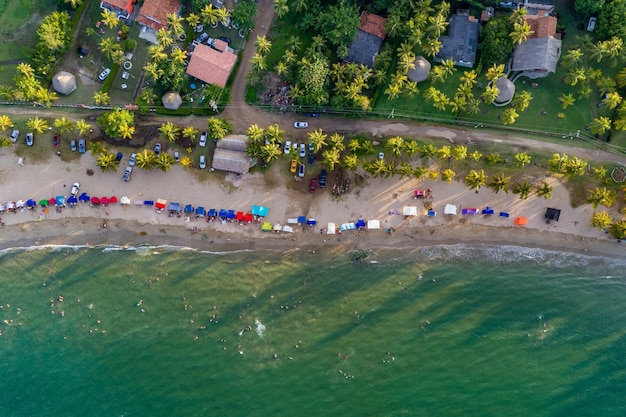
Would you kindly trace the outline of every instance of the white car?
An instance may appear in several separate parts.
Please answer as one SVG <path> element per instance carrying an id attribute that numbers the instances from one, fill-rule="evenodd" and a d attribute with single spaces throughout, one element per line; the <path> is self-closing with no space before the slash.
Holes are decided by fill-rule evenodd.
<path id="1" fill-rule="evenodd" d="M 34 140 L 33 133 L 30 132 L 26 134 L 26 144 L 29 146 L 33 146 L 34 142 Z"/>
<path id="2" fill-rule="evenodd" d="M 13 130 L 11 134 L 11 139 L 14 144 L 17 140 L 20 132 L 18 131 L 20 130 Z"/>
<path id="3" fill-rule="evenodd" d="M 124 172 L 123 175 L 123 180 L 124 182 L 128 182 L 130 180 L 132 173 L 133 168 L 131 166 L 127 166 L 129 167 L 126 167 Z"/>
<path id="4" fill-rule="evenodd" d="M 206 146 L 207 142 L 207 132 L 202 132 L 199 142 L 199 146 L 204 147 Z"/>
<path id="5" fill-rule="evenodd" d="M 308 126 L 308 122 L 304 121 L 298 121 L 294 123 L 294 127 L 297 128 L 307 128 Z"/>
<path id="6" fill-rule="evenodd" d="M 180 152 L 176 151 L 174 153 L 174 158 L 177 164 L 178 163 L 180 162 L 180 158 L 179 153 Z"/>
<path id="7" fill-rule="evenodd" d="M 201 154 L 199 162 L 200 169 L 205 169 L 206 167 L 206 156 Z"/>
<path id="8" fill-rule="evenodd" d="M 71 196 L 77 197 L 76 196 L 80 189 L 80 185 L 77 181 L 77 183 L 74 183 L 71 189 Z"/>
<path id="9" fill-rule="evenodd" d="M 307 157 L 306 156 L 306 145 L 303 143 L 301 143 L 300 146 L 300 151 L 299 153 L 301 158 Z"/>
<path id="10" fill-rule="evenodd" d="M 298 175 L 301 179 L 302 178 L 305 176 L 305 165 L 300 163 L 298 171 Z"/>
<path id="11" fill-rule="evenodd" d="M 129 164 L 131 167 L 136 165 L 136 153 L 132 153 L 130 156 L 129 160 Z"/>
<path id="12" fill-rule="evenodd" d="M 284 152 L 285 154 L 289 154 L 291 150 L 291 141 L 286 141 L 285 144 L 284 148 Z"/>
<path id="13" fill-rule="evenodd" d="M 111 71 L 111 69 L 110 68 L 106 68 L 100 73 L 98 78 L 102 81 L 103 81 L 107 78 Z"/>

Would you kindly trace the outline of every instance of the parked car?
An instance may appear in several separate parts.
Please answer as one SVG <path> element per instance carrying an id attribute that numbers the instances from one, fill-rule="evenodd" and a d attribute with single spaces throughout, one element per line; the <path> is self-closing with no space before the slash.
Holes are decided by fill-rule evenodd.
<path id="1" fill-rule="evenodd" d="M 317 179 L 313 178 L 310 183 L 310 192 L 315 192 L 317 187 Z"/>
<path id="2" fill-rule="evenodd" d="M 176 163 L 180 162 L 180 158 L 179 153 L 180 152 L 176 151 L 174 153 L 174 158 L 176 162 Z"/>
<path id="3" fill-rule="evenodd" d="M 382 159 L 380 160 L 384 159 L 385 155 L 384 152 L 379 152 L 378 157 L 378 159 Z"/>
<path id="4" fill-rule="evenodd" d="M 33 146 L 34 142 L 34 140 L 33 133 L 30 132 L 26 134 L 26 144 L 29 146 Z"/>
<path id="5" fill-rule="evenodd" d="M 102 81 L 103 81 L 107 78 L 111 71 L 111 69 L 110 68 L 106 68 L 99 74 L 98 78 Z"/>
<path id="6" fill-rule="evenodd" d="M 78 147 L 79 153 L 83 154 L 84 153 L 86 152 L 86 140 L 82 138 L 80 139 L 79 140 Z"/>
<path id="7" fill-rule="evenodd" d="M 70 145 L 71 150 L 72 152 L 76 152 L 77 148 L 77 145 L 76 140 L 71 140 Z"/>
<path id="8" fill-rule="evenodd" d="M 315 118 L 319 117 L 319 113 L 315 112 L 310 112 L 312 113 L 305 113 L 305 116 L 310 117 L 315 117 Z"/>
<path id="9" fill-rule="evenodd" d="M 207 142 L 207 132 L 202 132 L 199 142 L 199 146 L 204 147 L 206 146 Z"/>
<path id="10" fill-rule="evenodd" d="M 309 142 L 308 146 L 308 150 L 311 152 L 314 152 L 314 144 L 310 142 Z"/>
<path id="11" fill-rule="evenodd" d="M 71 196 L 77 197 L 76 196 L 80 189 L 80 185 L 77 181 L 76 183 L 74 183 L 71 189 L 71 193 L 70 191 Z"/>
<path id="12" fill-rule="evenodd" d="M 130 180 L 133 168 L 131 166 L 127 166 L 129 167 L 126 167 L 124 172 L 123 175 L 123 180 L 124 182 L 128 182 Z"/>
<path id="13" fill-rule="evenodd" d="M 210 36 L 206 33 L 202 33 L 199 37 L 194 40 L 193 43 L 195 45 L 200 44 L 206 41 L 209 37 Z"/>
<path id="14" fill-rule="evenodd" d="M 136 162 L 136 153 L 131 153 L 129 160 L 129 166 L 135 166 Z"/>
<path id="15" fill-rule="evenodd" d="M 156 143 L 154 148 L 154 152 L 156 156 L 160 155 L 162 148 L 160 143 Z"/>
<path id="16" fill-rule="evenodd" d="M 79 53 L 80 58 L 84 58 L 83 57 L 88 55 L 88 50 L 86 48 L 82 47 L 78 47 L 77 50 L 78 55 Z"/>
<path id="17" fill-rule="evenodd" d="M 13 130 L 11 134 L 11 139 L 14 144 L 17 140 L 20 132 L 18 131 L 20 130 Z"/>
<path id="18" fill-rule="evenodd" d="M 228 37 L 222 36 L 220 36 L 218 39 L 223 41 L 224 42 L 228 45 L 232 44 L 231 43 L 231 41 Z"/>
<path id="19" fill-rule="evenodd" d="M 308 126 L 308 122 L 302 121 L 298 121 L 294 123 L 294 127 L 297 128 L 307 128 Z"/>
<path id="20" fill-rule="evenodd" d="M 296 159 L 292 159 L 291 161 L 290 170 L 291 173 L 296 173 L 297 169 L 298 161 Z"/>
<path id="21" fill-rule="evenodd" d="M 305 165 L 300 163 L 298 171 L 298 175 L 301 179 L 302 178 L 305 176 Z"/>
<path id="22" fill-rule="evenodd" d="M 291 141 L 285 141 L 284 152 L 285 154 L 289 154 L 291 150 Z"/>
<path id="23" fill-rule="evenodd" d="M 117 152 L 116 156 L 116 160 L 119 162 L 121 161 L 123 157 L 123 153 L 121 152 Z"/>
<path id="24" fill-rule="evenodd" d="M 306 145 L 303 143 L 301 143 L 300 146 L 300 157 L 302 158 L 306 157 Z"/>
<path id="25" fill-rule="evenodd" d="M 58 147 L 60 143 L 60 135 L 57 133 L 55 133 L 53 137 L 53 141 L 52 142 L 54 147 Z"/>
<path id="26" fill-rule="evenodd" d="M 327 181 L 327 171 L 326 169 L 322 169 L 320 173 L 319 183 L 319 187 L 323 189 L 326 185 Z"/>
<path id="27" fill-rule="evenodd" d="M 590 17 L 589 21 L 588 22 L 587 31 L 592 32 L 594 31 L 596 23 L 596 17 Z"/>
<path id="28" fill-rule="evenodd" d="M 200 169 L 205 169 L 206 167 L 206 156 L 201 154 L 199 162 Z"/>
<path id="29" fill-rule="evenodd" d="M 314 153 L 310 151 L 308 154 L 308 163 L 309 165 L 313 165 L 314 163 Z"/>

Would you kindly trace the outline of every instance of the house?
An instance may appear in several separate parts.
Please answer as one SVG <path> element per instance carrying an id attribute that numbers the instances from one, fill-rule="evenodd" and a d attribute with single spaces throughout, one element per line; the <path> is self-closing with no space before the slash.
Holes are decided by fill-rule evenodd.
<path id="1" fill-rule="evenodd" d="M 537 14 L 533 15 L 526 15 L 524 19 L 530 27 L 530 29 L 533 33 L 528 38 L 542 38 L 547 36 L 551 36 L 559 39 L 560 35 L 557 36 L 556 27 L 557 29 L 557 19 L 556 17 L 543 14 Z"/>
<path id="2" fill-rule="evenodd" d="M 133 5 L 136 4 L 137 0 L 102 0 L 100 4 L 100 9 L 106 9 L 113 12 L 117 13 L 118 17 L 126 19 L 132 14 L 133 9 Z"/>
<path id="3" fill-rule="evenodd" d="M 456 65 L 466 67 L 472 68 L 475 62 L 478 43 L 478 38 L 480 23 L 472 16 L 470 16 L 468 11 L 458 10 L 456 14 L 451 16 L 449 22 L 448 35 L 438 38 L 442 45 L 440 50 L 435 56 L 434 60 L 437 62 L 450 59 L 454 60 Z"/>
<path id="4" fill-rule="evenodd" d="M 155 32 L 162 28 L 166 28 L 168 26 L 167 19 L 167 14 L 172 14 L 179 15 L 181 8 L 180 0 L 145 0 L 140 10 L 136 21 L 143 26 L 151 29 Z"/>
<path id="5" fill-rule="evenodd" d="M 555 0 L 523 0 L 523 6 L 527 11 L 527 15 L 547 14 L 551 14 L 554 10 L 555 6 Z"/>
<path id="6" fill-rule="evenodd" d="M 218 86 L 224 88 L 235 65 L 237 57 L 223 40 L 215 40 L 212 48 L 203 44 L 199 44 L 195 47 L 187 68 L 187 74 L 209 84 L 213 84 Z"/>
<path id="7" fill-rule="evenodd" d="M 215 150 L 212 163 L 212 168 L 219 170 L 244 174 L 248 172 L 251 166 L 252 161 L 246 152 L 248 145 L 248 139 L 246 135 L 229 135 L 218 141 Z"/>
<path id="8" fill-rule="evenodd" d="M 555 38 L 551 36 L 529 39 L 516 47 L 513 53 L 511 68 L 512 72 L 523 72 L 523 75 L 533 79 L 547 76 L 550 73 L 555 73 L 558 60 L 561 54 L 561 40 Z"/>
<path id="9" fill-rule="evenodd" d="M 350 45 L 346 61 L 373 67 L 375 58 L 386 36 L 385 27 L 386 19 L 377 15 L 363 12 L 360 21 L 360 27 L 354 40 Z"/>

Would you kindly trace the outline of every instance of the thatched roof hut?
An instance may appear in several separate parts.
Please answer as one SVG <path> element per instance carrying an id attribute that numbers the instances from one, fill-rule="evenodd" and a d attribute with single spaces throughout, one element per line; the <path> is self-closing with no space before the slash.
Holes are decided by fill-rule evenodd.
<path id="1" fill-rule="evenodd" d="M 64 95 L 68 95 L 72 93 L 77 87 L 76 83 L 76 79 L 74 75 L 68 72 L 64 71 L 60 71 L 53 77 L 52 81 L 52 85 L 53 89 L 59 93 Z"/>
<path id="2" fill-rule="evenodd" d="M 515 87 L 514 83 L 510 81 L 507 77 L 501 77 L 495 82 L 495 86 L 498 88 L 499 92 L 497 97 L 495 101 L 498 103 L 506 103 L 512 100 L 515 93 Z"/>
<path id="3" fill-rule="evenodd" d="M 428 76 L 431 69 L 431 64 L 422 56 L 417 56 L 413 62 L 416 68 L 409 70 L 407 76 L 410 81 L 415 82 L 421 82 L 426 80 Z"/>
<path id="4" fill-rule="evenodd" d="M 177 110 L 182 104 L 182 99 L 179 93 L 170 91 L 163 95 L 162 100 L 163 104 L 166 109 L 173 110 Z"/>
<path id="5" fill-rule="evenodd" d="M 241 174 L 245 174 L 249 171 L 251 164 L 250 158 L 246 152 L 248 144 L 248 139 L 246 135 L 229 135 L 219 140 L 217 143 L 212 162 L 212 167 L 218 170 L 233 172 Z"/>

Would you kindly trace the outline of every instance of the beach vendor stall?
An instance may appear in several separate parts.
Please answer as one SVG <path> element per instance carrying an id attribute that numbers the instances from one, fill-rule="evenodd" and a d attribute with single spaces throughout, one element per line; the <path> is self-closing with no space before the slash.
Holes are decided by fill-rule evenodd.
<path id="1" fill-rule="evenodd" d="M 413 216 L 417 216 L 418 212 L 417 206 L 405 206 L 403 209 L 403 215 L 406 217 Z"/>
<path id="2" fill-rule="evenodd" d="M 444 214 L 449 215 L 457 215 L 457 207 L 454 205 L 450 204 L 446 204 L 444 208 Z"/>
<path id="3" fill-rule="evenodd" d="M 381 221 L 373 219 L 375 220 L 368 220 L 367 223 L 367 229 L 369 230 L 373 230 L 380 229 L 380 222 Z"/>

